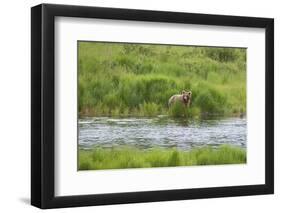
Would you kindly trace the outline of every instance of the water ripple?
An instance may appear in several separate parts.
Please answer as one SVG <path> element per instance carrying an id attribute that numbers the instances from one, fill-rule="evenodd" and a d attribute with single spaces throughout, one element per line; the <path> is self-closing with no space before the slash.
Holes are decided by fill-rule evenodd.
<path id="1" fill-rule="evenodd" d="M 196 147 L 207 145 L 216 147 L 222 144 L 231 144 L 246 148 L 246 137 L 247 133 L 246 126 L 246 118 L 208 119 L 197 121 L 192 121 L 167 118 L 168 117 L 146 118 L 119 118 L 95 117 L 93 118 L 84 118 L 79 120 L 79 146 L 84 148 L 99 147 L 109 148 L 124 145 L 135 146 L 142 149 L 148 149 L 156 146 L 159 147 L 168 148 L 175 147 L 186 150 Z"/>

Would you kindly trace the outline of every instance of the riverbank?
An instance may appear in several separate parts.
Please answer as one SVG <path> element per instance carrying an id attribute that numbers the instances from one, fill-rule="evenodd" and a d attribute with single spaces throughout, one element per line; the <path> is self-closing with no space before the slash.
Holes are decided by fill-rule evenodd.
<path id="1" fill-rule="evenodd" d="M 246 117 L 246 111 L 235 111 L 213 112 L 209 112 L 205 111 L 203 112 L 197 107 L 189 107 L 189 108 L 179 104 L 173 106 L 169 108 L 164 108 L 160 110 L 156 105 L 152 104 L 146 104 L 145 107 L 122 111 L 116 110 L 110 110 L 106 111 L 108 108 L 101 110 L 97 110 L 94 108 L 85 108 L 83 111 L 79 112 L 79 119 L 82 119 L 86 117 L 102 117 L 123 118 L 130 117 L 145 118 L 149 118 L 162 116 L 166 117 L 175 118 L 185 118 L 200 119 L 218 117 L 239 117 L 241 118 Z"/>
<path id="2" fill-rule="evenodd" d="M 207 147 L 199 148 L 195 148 L 189 151 L 183 151 L 175 149 L 160 149 L 155 148 L 148 150 L 143 150 L 129 147 L 125 147 L 112 149 L 100 149 L 98 148 L 89 150 L 79 149 L 79 161 L 78 170 L 92 170 L 111 169 L 134 168 L 168 167 L 181 166 L 210 165 L 235 164 L 241 164 L 246 163 L 246 150 L 238 147 L 227 145 L 222 145 L 217 148 Z"/>

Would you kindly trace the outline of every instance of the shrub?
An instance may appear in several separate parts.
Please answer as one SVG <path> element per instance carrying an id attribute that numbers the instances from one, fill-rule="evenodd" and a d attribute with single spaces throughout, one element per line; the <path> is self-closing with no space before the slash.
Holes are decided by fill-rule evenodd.
<path id="1" fill-rule="evenodd" d="M 210 88 L 208 89 L 203 89 L 199 91 L 194 101 L 196 106 L 199 107 L 201 112 L 217 113 L 221 113 L 225 112 L 225 108 L 227 101 L 227 97 L 219 91 L 216 89 Z"/>
<path id="2" fill-rule="evenodd" d="M 206 48 L 205 50 L 205 54 L 209 57 L 215 60 L 223 62 L 234 61 L 237 59 L 238 59 L 239 55 L 235 48 Z"/>

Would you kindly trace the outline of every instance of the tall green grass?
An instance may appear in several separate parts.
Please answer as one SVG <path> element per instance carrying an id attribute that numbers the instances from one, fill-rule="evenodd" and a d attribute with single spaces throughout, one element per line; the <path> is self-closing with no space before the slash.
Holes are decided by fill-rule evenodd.
<path id="1" fill-rule="evenodd" d="M 207 165 L 234 164 L 241 164 L 246 163 L 246 152 L 244 149 L 227 145 L 222 145 L 216 149 L 211 147 L 197 148 L 193 149 L 190 151 L 182 151 L 175 149 L 165 149 L 155 148 L 151 150 L 144 150 L 128 147 L 123 147 L 111 149 L 106 149 L 98 148 L 90 150 L 79 149 L 79 161 L 78 170 L 91 170 L 110 169 L 133 168 L 167 167 L 178 166 Z"/>
<path id="2" fill-rule="evenodd" d="M 78 60 L 79 70 L 79 115 L 99 116 L 103 115 L 110 116 L 153 116 L 159 114 L 168 114 L 172 116 L 186 115 L 195 116 L 205 113 L 214 114 L 234 114 L 245 113 L 246 109 L 246 50 L 237 48 L 221 48 L 201 47 L 179 46 L 157 45 L 144 45 L 112 43 L 92 42 L 79 42 L 78 48 L 79 48 Z M 167 103 L 169 98 L 173 95 L 178 93 L 184 89 L 192 91 L 192 103 L 190 109 L 172 109 L 175 113 L 169 111 Z"/>

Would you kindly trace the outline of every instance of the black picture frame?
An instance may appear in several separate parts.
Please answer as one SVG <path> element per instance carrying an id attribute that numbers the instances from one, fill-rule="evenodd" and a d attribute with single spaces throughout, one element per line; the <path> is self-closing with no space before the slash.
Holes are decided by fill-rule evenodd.
<path id="1" fill-rule="evenodd" d="M 263 18 L 217 15 L 171 12 L 108 8 L 96 7 L 74 6 L 46 4 L 42 4 L 31 8 L 31 204 L 37 207 L 45 209 L 50 208 L 69 207 L 114 204 L 146 202 L 177 200 L 187 199 L 210 198 L 266 194 L 270 194 L 274 193 L 274 20 L 270 18 Z M 257 185 L 231 186 L 207 188 L 169 190 L 121 193 L 103 194 L 63 196 L 56 197 L 54 194 L 55 184 L 54 156 L 55 144 L 54 136 L 55 132 L 55 108 L 54 61 L 55 57 L 54 50 L 54 21 L 57 16 L 69 17 L 92 18 L 154 22 L 209 25 L 247 27 L 256 28 L 264 28 L 266 33 L 265 63 L 265 69 L 266 75 L 265 82 L 266 88 L 265 149 L 265 184 Z"/>

